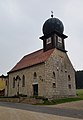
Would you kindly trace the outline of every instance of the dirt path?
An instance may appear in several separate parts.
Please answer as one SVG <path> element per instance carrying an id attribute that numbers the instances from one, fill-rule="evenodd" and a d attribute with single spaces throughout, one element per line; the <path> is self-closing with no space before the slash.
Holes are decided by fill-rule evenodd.
<path id="1" fill-rule="evenodd" d="M 83 100 L 80 101 L 73 102 L 65 103 L 56 105 L 52 105 L 48 106 L 50 107 L 63 108 L 67 108 L 67 109 L 71 108 L 72 109 L 83 110 Z"/>

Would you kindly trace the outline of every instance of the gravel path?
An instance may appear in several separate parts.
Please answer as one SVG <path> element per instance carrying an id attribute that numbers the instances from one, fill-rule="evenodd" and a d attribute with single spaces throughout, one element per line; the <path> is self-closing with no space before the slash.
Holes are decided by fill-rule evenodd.
<path id="1" fill-rule="evenodd" d="M 23 110 L 16 109 L 14 108 L 0 107 L 0 120 L 83 120 L 83 119 L 72 118 L 59 116 L 48 114 L 34 112 Z"/>

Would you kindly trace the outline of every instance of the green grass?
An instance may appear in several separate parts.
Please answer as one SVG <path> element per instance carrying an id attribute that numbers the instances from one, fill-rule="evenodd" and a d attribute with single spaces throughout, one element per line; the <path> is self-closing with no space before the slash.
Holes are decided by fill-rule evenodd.
<path id="1" fill-rule="evenodd" d="M 83 89 L 77 89 L 76 92 L 77 96 L 81 98 L 83 98 Z"/>
<path id="2" fill-rule="evenodd" d="M 76 101 L 83 100 L 83 98 L 77 97 L 73 98 L 65 98 L 61 99 L 51 100 L 52 101 L 47 100 L 43 102 L 43 105 L 54 105 L 63 103 Z"/>
<path id="3" fill-rule="evenodd" d="M 50 100 L 44 100 L 44 102 L 39 105 L 54 105 L 64 103 L 76 101 L 83 100 L 83 89 L 77 89 L 76 91 L 77 97 L 71 98 L 66 98 L 53 100 L 48 101 Z"/>

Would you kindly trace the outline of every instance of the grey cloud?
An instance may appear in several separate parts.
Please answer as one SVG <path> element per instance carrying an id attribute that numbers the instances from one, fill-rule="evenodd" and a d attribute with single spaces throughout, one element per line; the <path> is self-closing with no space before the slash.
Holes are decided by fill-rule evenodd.
<path id="1" fill-rule="evenodd" d="M 77 1 L 75 0 L 71 1 L 73 0 L 66 1 L 68 0 L 34 0 L 36 1 L 30 0 L 1 0 L 0 3 L 0 46 L 1 44 L 0 51 L 0 74 L 6 74 L 24 55 L 36 50 L 42 48 L 42 41 L 38 39 L 42 34 L 42 26 L 45 21 L 45 20 L 49 18 L 51 13 L 50 12 L 52 9 L 54 12 L 54 16 L 59 18 L 59 19 L 63 21 L 65 28 L 65 29 L 64 33 L 68 35 L 69 36 L 67 40 L 65 40 L 66 42 L 66 48 L 69 52 L 68 53 L 71 60 L 76 70 L 77 69 L 83 69 L 83 63 L 82 65 L 83 58 L 82 54 L 83 49 L 82 45 L 83 45 L 82 35 L 83 27 L 83 17 L 82 13 L 83 9 L 83 1 L 81 0 Z M 79 58 L 76 57 L 79 56 Z"/>

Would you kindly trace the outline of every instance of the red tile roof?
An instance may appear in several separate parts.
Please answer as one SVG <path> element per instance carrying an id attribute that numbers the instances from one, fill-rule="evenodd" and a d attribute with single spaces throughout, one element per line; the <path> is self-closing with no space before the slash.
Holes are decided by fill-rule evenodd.
<path id="1" fill-rule="evenodd" d="M 54 49 L 49 50 L 45 52 L 44 53 L 42 48 L 41 50 L 36 51 L 23 57 L 13 68 L 10 72 L 9 70 L 9 73 L 12 72 L 20 70 L 25 68 L 30 67 L 32 66 L 46 61 L 54 50 Z"/>

